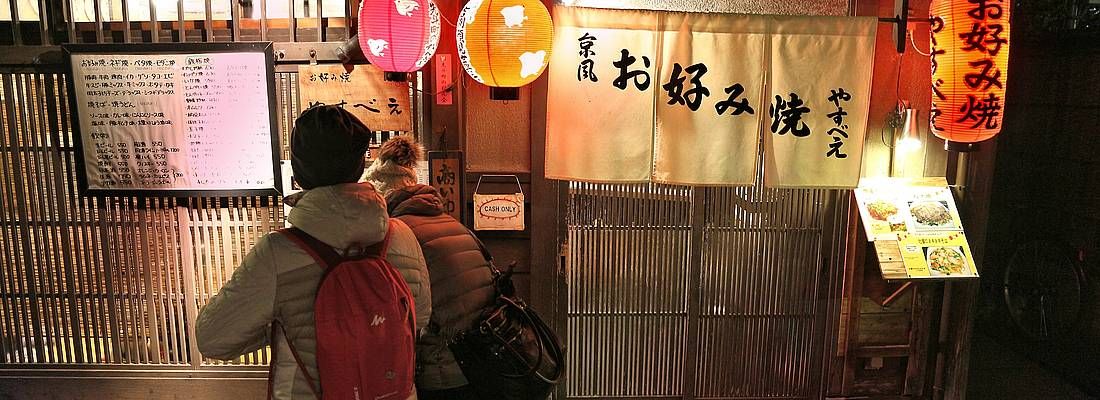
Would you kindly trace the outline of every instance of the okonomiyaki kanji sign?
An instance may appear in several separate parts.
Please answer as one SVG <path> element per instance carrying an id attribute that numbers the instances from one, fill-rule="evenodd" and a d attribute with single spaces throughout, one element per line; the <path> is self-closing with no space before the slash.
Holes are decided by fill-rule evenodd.
<path id="1" fill-rule="evenodd" d="M 346 67 L 342 65 L 310 65 L 299 67 L 298 77 L 300 90 L 300 102 L 302 110 L 317 105 L 337 105 L 349 111 L 363 122 L 370 129 L 376 131 L 412 131 L 412 116 L 408 83 L 386 81 L 382 70 L 372 65 L 359 65 Z"/>
<path id="2" fill-rule="evenodd" d="M 929 6 L 932 17 L 930 28 L 931 37 L 932 99 L 930 127 L 934 135 L 952 142 L 971 143 L 987 140 L 1000 133 L 1008 75 L 1010 2 L 936 0 Z"/>
<path id="3" fill-rule="evenodd" d="M 591 9 L 559 6 L 555 10 L 555 42 L 549 74 L 546 174 L 548 178 L 602 182 L 654 182 L 695 185 L 753 185 L 762 163 L 765 184 L 776 187 L 854 187 L 858 182 L 869 103 L 876 22 L 875 18 L 770 16 Z"/>

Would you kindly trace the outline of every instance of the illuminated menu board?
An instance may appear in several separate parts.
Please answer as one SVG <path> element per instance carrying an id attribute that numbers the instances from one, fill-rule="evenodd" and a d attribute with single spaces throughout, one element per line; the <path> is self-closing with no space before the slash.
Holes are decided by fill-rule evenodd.
<path id="1" fill-rule="evenodd" d="M 978 278 L 978 272 L 951 189 L 943 177 L 924 178 L 863 178 L 854 193 L 868 239 L 874 243 L 881 273 L 885 280 L 945 280 Z"/>
<path id="2" fill-rule="evenodd" d="M 64 46 L 70 79 L 69 95 L 79 139 L 77 145 L 80 186 L 83 193 L 93 195 L 219 196 L 274 194 L 280 185 L 278 139 L 273 92 L 274 70 L 271 43 L 198 43 L 194 44 L 81 45 Z"/>

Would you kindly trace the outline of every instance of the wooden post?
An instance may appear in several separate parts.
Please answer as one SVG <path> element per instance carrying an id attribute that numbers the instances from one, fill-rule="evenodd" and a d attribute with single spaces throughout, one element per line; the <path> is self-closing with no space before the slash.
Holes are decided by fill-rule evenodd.
<path id="1" fill-rule="evenodd" d="M 194 249 L 190 228 L 189 207 L 177 205 L 176 209 L 177 227 L 179 236 L 179 246 L 181 258 L 181 266 L 183 270 L 184 296 L 185 307 L 184 307 L 186 330 L 186 334 L 189 339 L 189 352 L 191 365 L 196 368 L 201 366 L 203 357 L 199 351 L 195 334 L 195 324 L 198 312 L 196 293 Z"/>

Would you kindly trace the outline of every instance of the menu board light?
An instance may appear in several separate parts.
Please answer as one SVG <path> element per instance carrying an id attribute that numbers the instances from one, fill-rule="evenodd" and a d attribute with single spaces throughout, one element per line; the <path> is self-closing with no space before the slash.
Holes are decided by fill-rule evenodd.
<path id="1" fill-rule="evenodd" d="M 278 132 L 275 110 L 273 50 L 270 42 L 253 43 L 123 44 L 63 45 L 69 83 L 69 97 L 76 134 L 77 172 L 81 193 L 87 195 L 122 196 L 236 196 L 277 194 L 281 184 Z"/>

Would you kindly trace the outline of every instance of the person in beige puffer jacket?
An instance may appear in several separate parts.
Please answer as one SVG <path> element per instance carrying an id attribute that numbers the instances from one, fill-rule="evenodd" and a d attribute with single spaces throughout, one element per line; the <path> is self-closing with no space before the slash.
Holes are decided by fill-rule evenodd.
<path id="1" fill-rule="evenodd" d="M 324 271 L 311 256 L 282 234 L 272 232 L 261 238 L 234 272 L 233 276 L 200 312 L 196 325 L 196 338 L 200 352 L 207 357 L 225 360 L 234 359 L 274 343 L 277 353 L 273 390 L 274 399 L 314 399 L 314 394 L 288 348 L 287 340 L 293 343 L 307 372 L 315 379 L 318 375 L 313 311 L 314 299 Z M 375 244 L 384 238 L 389 228 L 385 202 L 369 183 L 355 183 L 364 170 L 363 156 L 369 139 L 369 130 L 349 113 L 336 107 L 317 107 L 307 110 L 296 122 L 291 145 L 295 178 L 305 191 L 286 199 L 293 207 L 287 218 L 289 223 L 342 253 Z M 386 258 L 404 277 L 414 297 L 417 331 L 423 330 L 432 315 L 428 272 L 422 252 L 412 231 L 400 221 L 395 222 Z M 270 339 L 271 325 L 276 320 L 284 327 L 285 334 L 278 332 Z"/>

